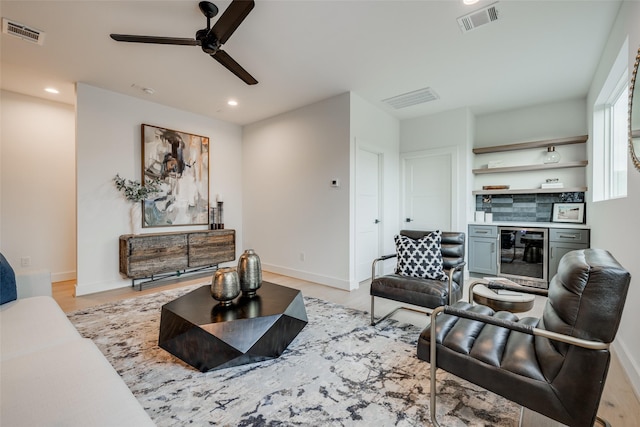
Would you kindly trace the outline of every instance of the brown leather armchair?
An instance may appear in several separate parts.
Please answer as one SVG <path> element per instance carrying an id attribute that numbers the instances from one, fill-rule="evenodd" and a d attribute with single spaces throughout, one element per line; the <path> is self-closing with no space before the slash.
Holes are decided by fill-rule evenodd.
<path id="1" fill-rule="evenodd" d="M 373 261 L 372 268 L 372 278 L 370 290 L 371 300 L 371 325 L 375 325 L 389 317 L 401 309 L 415 311 L 426 314 L 430 313 L 432 309 L 447 304 L 452 304 L 462 298 L 463 284 L 463 268 L 465 264 L 465 240 L 466 234 L 462 232 L 442 232 L 441 241 L 441 251 L 443 262 L 443 268 L 448 277 L 447 281 L 404 276 L 397 274 L 393 274 L 376 277 L 376 267 L 378 262 L 396 257 L 398 254 L 392 254 L 381 257 Z M 376 321 L 374 315 L 375 297 L 379 297 L 426 308 L 425 312 L 410 307 L 400 306 Z M 399 234 L 416 240 L 430 234 L 432 231 L 402 230 Z"/>
<path id="2" fill-rule="evenodd" d="M 433 310 L 430 325 L 420 335 L 417 347 L 418 358 L 431 362 L 431 418 L 434 425 L 438 425 L 436 418 L 436 371 L 438 367 L 554 420 L 570 426 L 591 426 L 595 421 L 610 362 L 609 344 L 614 340 L 620 322 L 631 276 L 608 251 L 597 249 L 586 249 L 569 252 L 561 259 L 557 274 L 550 282 L 547 301 L 541 319 L 530 317 L 519 319 L 510 312 L 496 312 L 485 306 L 461 302 Z M 493 282 L 490 288 L 526 291 L 527 287 L 514 287 Z M 437 344 L 431 346 L 432 336 Z"/>

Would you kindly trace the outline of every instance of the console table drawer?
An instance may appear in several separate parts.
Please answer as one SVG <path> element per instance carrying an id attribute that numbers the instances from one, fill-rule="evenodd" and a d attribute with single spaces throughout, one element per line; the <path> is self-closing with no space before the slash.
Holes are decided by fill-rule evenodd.
<path id="1" fill-rule="evenodd" d="M 196 267 L 207 266 L 235 260 L 235 240 L 234 231 L 230 230 L 226 232 L 219 232 L 215 234 L 207 233 L 197 233 L 189 234 L 188 239 L 189 252 L 188 263 L 189 268 Z"/>
<path id="2" fill-rule="evenodd" d="M 142 236 L 131 237 L 120 240 L 120 272 L 128 277 L 137 278 L 151 276 L 158 273 L 181 270 L 187 267 L 188 259 L 187 235 Z"/>

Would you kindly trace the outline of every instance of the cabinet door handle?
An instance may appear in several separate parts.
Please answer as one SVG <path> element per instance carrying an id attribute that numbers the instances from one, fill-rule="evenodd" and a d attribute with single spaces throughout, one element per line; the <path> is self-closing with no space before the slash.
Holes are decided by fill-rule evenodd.
<path id="1" fill-rule="evenodd" d="M 563 234 L 559 234 L 558 237 L 564 238 L 568 238 L 575 239 L 579 238 L 579 236 L 575 234 L 573 235 Z"/>
<path id="2" fill-rule="evenodd" d="M 486 230 L 478 230 L 474 232 L 477 234 L 487 234 L 490 232 Z"/>
<path id="3" fill-rule="evenodd" d="M 550 248 L 550 253 L 549 255 L 550 259 L 554 258 L 553 253 L 553 249 L 555 248 L 551 247 Z"/>
<path id="4" fill-rule="evenodd" d="M 491 243 L 491 253 L 494 253 L 495 251 L 495 243 Z"/>

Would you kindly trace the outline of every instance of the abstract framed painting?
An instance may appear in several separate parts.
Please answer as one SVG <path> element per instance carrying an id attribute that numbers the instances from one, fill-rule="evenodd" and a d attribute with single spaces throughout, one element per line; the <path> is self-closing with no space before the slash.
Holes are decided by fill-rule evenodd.
<path id="1" fill-rule="evenodd" d="M 209 221 L 208 215 L 209 199 L 209 138 L 184 132 L 158 127 L 142 123 L 142 173 L 145 178 L 159 181 L 161 190 L 150 199 L 144 200 L 143 227 L 152 227 L 194 225 L 207 225 Z"/>

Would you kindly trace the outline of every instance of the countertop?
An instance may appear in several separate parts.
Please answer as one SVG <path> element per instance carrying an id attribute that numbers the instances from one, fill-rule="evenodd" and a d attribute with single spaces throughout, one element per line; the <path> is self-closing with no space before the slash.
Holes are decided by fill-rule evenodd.
<path id="1" fill-rule="evenodd" d="M 503 221 L 481 222 L 469 222 L 469 225 L 476 225 L 499 226 L 513 227 L 532 228 L 561 228 L 565 229 L 569 228 L 580 229 L 590 229 L 590 226 L 584 224 L 568 223 L 546 222 L 515 222 Z"/>

